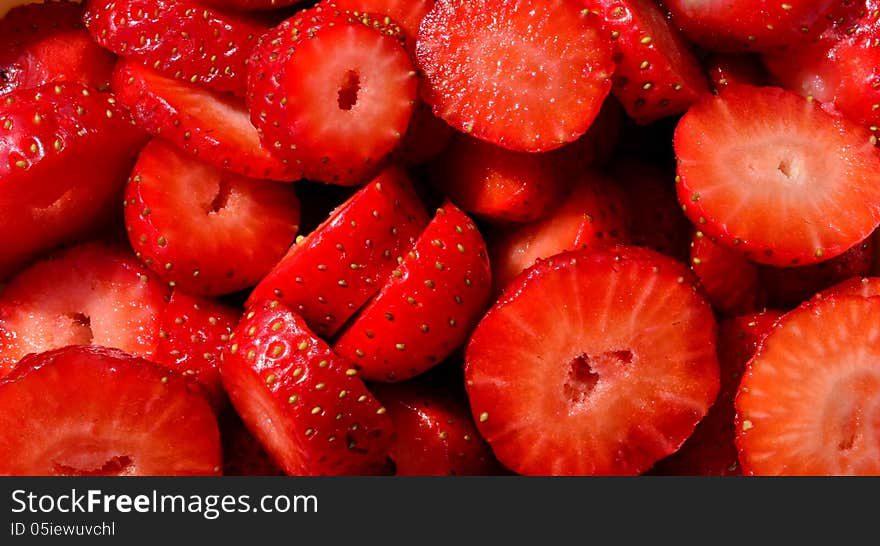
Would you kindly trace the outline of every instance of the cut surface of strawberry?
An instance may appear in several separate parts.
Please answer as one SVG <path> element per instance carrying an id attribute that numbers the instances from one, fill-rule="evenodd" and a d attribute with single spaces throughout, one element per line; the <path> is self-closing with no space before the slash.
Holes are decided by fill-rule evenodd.
<path id="1" fill-rule="evenodd" d="M 142 151 L 127 184 L 125 194 L 125 224 L 131 246 L 156 274 L 171 285 L 196 294 L 215 295 L 227 294 L 255 286 L 284 255 L 296 236 L 299 222 L 299 202 L 292 185 L 271 181 L 254 179 L 219 169 L 192 157 L 165 141 L 154 139 Z"/>
<path id="2" fill-rule="evenodd" d="M 714 401 L 719 388 L 719 366 L 715 352 L 716 323 L 712 312 L 683 264 L 649 249 L 621 246 L 607 249 L 564 253 L 538 263 L 518 278 L 480 322 L 464 352 L 466 388 L 475 422 L 502 464 L 520 474 L 569 475 L 639 474 L 679 448 Z"/>
<path id="3" fill-rule="evenodd" d="M 152 363 L 118 350 L 92 346 L 72 346 L 26 357 L 13 373 L 0 382 L 0 475 L 92 476 L 99 475 L 220 475 L 222 462 L 218 428 L 212 409 L 199 390 L 188 381 Z"/>
<path id="4" fill-rule="evenodd" d="M 563 0 L 454 0 L 435 3 L 421 23 L 416 46 L 417 65 L 426 78 L 421 93 L 436 115 L 461 131 L 509 149 L 532 152 L 551 150 L 576 139 L 589 128 L 610 90 L 613 67 L 609 40 L 600 30 L 601 20 L 574 2 Z"/>
<path id="5" fill-rule="evenodd" d="M 675 150 L 678 161 L 678 196 L 686 214 L 703 232 L 757 262 L 777 266 L 809 265 L 838 256 L 865 239 L 880 223 L 880 187 L 874 181 L 880 166 L 880 154 L 872 143 L 868 131 L 844 119 L 831 116 L 815 103 L 783 89 L 772 87 L 728 86 L 717 95 L 706 98 L 692 107 L 682 118 L 675 131 Z"/>

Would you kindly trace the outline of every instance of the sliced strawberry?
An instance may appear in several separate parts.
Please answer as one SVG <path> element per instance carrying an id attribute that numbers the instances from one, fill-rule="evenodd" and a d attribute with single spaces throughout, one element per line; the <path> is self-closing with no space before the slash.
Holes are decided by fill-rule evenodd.
<path id="1" fill-rule="evenodd" d="M 158 341 L 153 360 L 158 363 L 198 382 L 206 391 L 215 408 L 221 407 L 225 399 L 219 372 L 219 356 L 240 317 L 240 311 L 207 298 L 191 296 L 179 290 L 174 290 L 167 305 L 161 314 L 159 324 L 160 328 Z"/>
<path id="2" fill-rule="evenodd" d="M 227 405 L 218 417 L 221 441 L 223 448 L 223 474 L 234 476 L 276 476 L 283 475 L 283 473 L 248 430 L 232 407 Z"/>
<path id="3" fill-rule="evenodd" d="M 92 228 L 106 221 L 117 210 L 125 179 L 147 137 L 132 126 L 130 117 L 109 98 L 74 83 L 50 83 L 33 90 L 19 89 L 0 98 L 0 228 L 5 237 L 0 248 L 0 279 L 41 253 L 62 243 L 74 241 Z"/>
<path id="4" fill-rule="evenodd" d="M 299 316 L 274 300 L 252 308 L 240 322 L 230 343 L 222 354 L 221 375 L 231 401 L 248 427 L 288 475 L 363 474 L 374 473 L 384 468 L 392 438 L 392 424 L 384 409 L 370 394 L 354 368 L 333 353 L 328 346 L 311 332 Z"/>
<path id="5" fill-rule="evenodd" d="M 814 103 L 783 89 L 771 87 L 728 86 L 717 96 L 708 97 L 695 105 L 682 118 L 675 131 L 675 149 L 678 161 L 678 196 L 686 215 L 705 233 L 757 262 L 778 266 L 808 265 L 836 257 L 865 239 L 880 223 L 880 187 L 874 181 L 880 166 L 880 154 L 872 144 L 867 131 L 849 121 L 831 116 Z"/>
<path id="6" fill-rule="evenodd" d="M 277 9 L 309 2 L 307 0 L 203 0 L 198 3 L 214 7 L 225 10 L 247 12 L 251 12 L 259 10 L 272 12 Z"/>
<path id="7" fill-rule="evenodd" d="M 575 140 L 589 129 L 610 89 L 613 66 L 610 43 L 600 31 L 600 19 L 569 0 L 452 0 L 436 2 L 421 24 L 416 46 L 417 62 L 426 79 L 421 95 L 433 108 L 434 113 L 454 127 L 475 137 L 514 150 L 531 152 L 546 151 Z"/>
<path id="8" fill-rule="evenodd" d="M 751 54 L 733 54 L 717 53 L 709 56 L 705 61 L 712 87 L 716 92 L 730 84 L 741 84 L 757 86 L 767 85 L 769 81 L 769 76 L 764 68 L 759 57 Z"/>
<path id="9" fill-rule="evenodd" d="M 210 405 L 190 381 L 156 365 L 118 350 L 101 347 L 73 346 L 26 357 L 13 373 L 0 382 L 0 475 L 94 476 L 99 475 L 220 475 L 222 460 L 217 422 Z"/>
<path id="10" fill-rule="evenodd" d="M 140 356 L 151 357 L 155 352 L 158 339 L 160 315 L 166 303 L 167 288 L 128 251 L 93 243 L 77 246 L 34 264 L 13 278 L 0 295 L 0 376 L 5 375 L 25 354 L 42 352 L 69 345 L 94 344 L 117 348 Z"/>
<path id="11" fill-rule="evenodd" d="M 854 277 L 830 287 L 822 291 L 815 296 L 819 297 L 854 296 L 871 297 L 880 296 L 880 277 Z"/>
<path id="12" fill-rule="evenodd" d="M 17 89 L 33 89 L 46 83 L 71 82 L 81 83 L 90 88 L 104 91 L 109 89 L 110 77 L 115 61 L 115 55 L 96 45 L 82 24 L 82 7 L 77 1 L 62 0 L 51 2 L 18 6 L 0 19 L 0 96 Z"/>
<path id="13" fill-rule="evenodd" d="M 533 266 L 513 283 L 475 329 L 465 352 L 466 387 L 476 424 L 503 465 L 520 474 L 558 475 L 639 474 L 679 448 L 714 401 L 719 388 L 719 367 L 715 353 L 716 323 L 709 304 L 703 299 L 685 265 L 654 251 L 635 247 L 619 246 L 610 249 L 564 253 Z"/>
<path id="14" fill-rule="evenodd" d="M 608 162 L 613 156 L 619 144 L 624 122 L 626 116 L 620 104 L 613 96 L 609 95 L 606 99 L 599 113 L 586 133 L 573 142 L 568 144 L 555 151 L 556 157 L 566 163 L 565 169 L 573 173 L 579 173 L 589 167 L 599 166 Z"/>
<path id="15" fill-rule="evenodd" d="M 230 92 L 244 97 L 246 85 L 246 62 L 252 48 L 267 28 L 257 22 L 217 11 L 187 0 L 88 0 L 84 21 L 95 40 L 102 46 L 118 54 L 175 79 L 200 84 L 219 92 Z"/>
<path id="16" fill-rule="evenodd" d="M 825 16 L 839 0 L 790 0 L 784 3 L 773 0 L 755 0 L 745 1 L 711 0 L 700 1 L 684 0 L 664 0 L 664 4 L 671 12 L 674 21 L 689 39 L 704 48 L 714 51 L 763 51 L 796 44 L 818 35 L 829 24 Z"/>
<path id="17" fill-rule="evenodd" d="M 143 149 L 125 191 L 125 217 L 126 229 L 132 246 L 142 260 L 162 279 L 189 292 L 212 295 L 227 294 L 256 285 L 284 255 L 296 236 L 299 220 L 299 202 L 291 185 L 249 178 L 216 168 L 191 157 L 165 141 L 154 139 Z"/>
<path id="18" fill-rule="evenodd" d="M 671 26 L 656 3 L 651 0 L 583 0 L 584 5 L 602 18 L 605 30 L 610 36 L 613 47 L 613 57 L 616 67 L 614 72 L 612 92 L 620 101 L 630 117 L 640 123 L 650 123 L 661 118 L 682 113 L 703 94 L 709 91 L 706 78 L 699 63 L 687 44 Z"/>
<path id="19" fill-rule="evenodd" d="M 279 157 L 301 167 L 307 178 L 342 185 L 358 185 L 369 179 L 398 145 L 409 124 L 417 95 L 417 76 L 411 60 L 401 44 L 399 27 L 341 12 L 331 4 L 299 12 L 263 37 L 252 55 L 248 90 L 251 119 L 260 131 L 263 144 Z"/>
<path id="20" fill-rule="evenodd" d="M 445 150 L 456 131 L 444 121 L 434 115 L 429 104 L 418 100 L 408 126 L 407 131 L 394 155 L 407 165 L 421 165 L 433 159 Z"/>
<path id="21" fill-rule="evenodd" d="M 694 432 L 676 453 L 659 462 L 652 470 L 652 474 L 671 475 L 728 476 L 742 475 L 735 440 L 735 414 L 734 401 L 743 371 L 763 340 L 784 313 L 777 311 L 766 310 L 758 313 L 723 320 L 719 323 L 718 342 L 718 355 L 721 368 L 721 388 L 716 401 L 706 416 L 697 426 Z"/>
<path id="22" fill-rule="evenodd" d="M 691 268 L 698 277 L 707 297 L 715 309 L 724 314 L 731 315 L 750 313 L 763 306 L 764 298 L 760 274 L 761 268 L 738 253 L 714 242 L 702 232 L 696 230 L 691 245 Z"/>
<path id="23" fill-rule="evenodd" d="M 428 217 L 406 174 L 400 169 L 390 168 L 333 211 L 330 217 L 310 234 L 291 247 L 287 254 L 258 285 L 249 297 L 249 306 L 264 300 L 279 300 L 298 312 L 319 335 L 332 335 L 381 288 L 381 284 L 398 264 L 397 260 L 410 249 L 421 231 L 428 223 Z"/>
<path id="24" fill-rule="evenodd" d="M 379 293 L 355 318 L 353 324 L 344 331 L 334 347 L 337 354 L 355 364 L 366 379 L 378 381 L 400 381 L 424 372 L 444 359 L 463 343 L 485 309 L 491 291 L 491 274 L 485 244 L 479 231 L 467 216 L 451 203 L 446 203 L 424 231 Z"/>
<path id="25" fill-rule="evenodd" d="M 567 250 L 586 249 L 596 249 L 611 244 L 627 243 L 629 239 L 628 226 L 630 222 L 626 197 L 619 188 L 599 174 L 588 171 L 579 177 L 563 204 L 542 220 L 511 229 L 497 229 L 490 239 L 490 249 L 494 290 L 497 294 L 523 271 L 541 258 L 547 258 Z"/>
<path id="26" fill-rule="evenodd" d="M 276 159 L 261 146 L 256 128 L 250 123 L 247 111 L 241 99 L 230 95 L 217 93 L 193 84 L 165 77 L 132 61 L 120 60 L 114 72 L 112 86 L 120 101 L 130 109 L 138 125 L 153 135 L 159 135 L 204 161 L 242 175 L 260 178 L 289 181 L 301 178 L 301 171 Z"/>
<path id="27" fill-rule="evenodd" d="M 373 15 L 384 15 L 389 17 L 401 27 L 407 38 L 408 46 L 412 48 L 416 40 L 421 22 L 434 5 L 435 0 L 331 0 L 336 7 L 341 10 L 352 12 L 356 15 L 368 14 Z"/>
<path id="28" fill-rule="evenodd" d="M 414 476 L 491 475 L 499 473 L 499 466 L 488 445 L 478 433 L 465 401 L 442 391 L 438 391 L 418 382 L 406 382 L 401 384 L 377 386 L 373 391 L 387 409 L 396 431 L 392 453 L 397 475 Z"/>
<path id="29" fill-rule="evenodd" d="M 766 337 L 744 373 L 736 399 L 736 443 L 744 475 L 880 475 L 880 421 L 877 410 L 880 399 L 880 379 L 876 349 L 880 344 L 880 297 L 839 296 L 816 299 L 785 315 L 774 330 Z"/>

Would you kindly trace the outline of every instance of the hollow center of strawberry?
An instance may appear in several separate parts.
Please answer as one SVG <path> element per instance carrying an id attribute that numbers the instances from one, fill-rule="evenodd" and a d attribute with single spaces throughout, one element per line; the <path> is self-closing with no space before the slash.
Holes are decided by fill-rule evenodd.
<path id="1" fill-rule="evenodd" d="M 338 90 L 338 105 L 341 110 L 348 111 L 352 110 L 357 103 L 359 94 L 361 87 L 361 82 L 359 73 L 354 70 L 348 70 L 343 77 L 342 81 Z"/>
<path id="2" fill-rule="evenodd" d="M 607 351 L 595 356 L 581 354 L 570 361 L 567 378 L 564 384 L 565 397 L 574 405 L 581 404 L 587 400 L 596 387 L 600 379 L 600 370 L 609 370 L 613 368 L 618 368 L 633 361 L 633 354 L 630 350 Z"/>
<path id="3" fill-rule="evenodd" d="M 228 179 L 224 176 L 220 180 L 218 184 L 217 192 L 209 205 L 208 212 L 210 214 L 216 214 L 223 210 L 228 205 L 231 194 L 231 187 Z"/>
<path id="4" fill-rule="evenodd" d="M 72 332 L 74 340 L 73 343 L 86 345 L 92 343 L 94 339 L 94 334 L 91 325 L 91 320 L 89 316 L 81 312 L 70 314 L 70 318 L 72 321 Z"/>
<path id="5" fill-rule="evenodd" d="M 798 179 L 800 172 L 800 167 L 799 163 L 796 159 L 788 158 L 781 158 L 777 166 L 777 170 L 784 176 L 789 179 Z"/>
<path id="6" fill-rule="evenodd" d="M 54 462 L 54 471 L 55 475 L 64 476 L 120 476 L 132 473 L 134 466 L 132 457 L 125 455 L 111 457 L 103 462 L 92 463 L 91 461 L 84 460 L 69 464 L 65 464 L 57 461 Z"/>

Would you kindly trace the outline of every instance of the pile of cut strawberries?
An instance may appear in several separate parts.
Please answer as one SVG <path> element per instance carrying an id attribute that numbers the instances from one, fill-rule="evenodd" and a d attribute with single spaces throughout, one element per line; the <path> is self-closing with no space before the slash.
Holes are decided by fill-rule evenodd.
<path id="1" fill-rule="evenodd" d="M 0 118 L 0 475 L 880 475 L 880 275 L 880 149 L 880 0 L 94 0 L 2 1 L 0 8 Z"/>

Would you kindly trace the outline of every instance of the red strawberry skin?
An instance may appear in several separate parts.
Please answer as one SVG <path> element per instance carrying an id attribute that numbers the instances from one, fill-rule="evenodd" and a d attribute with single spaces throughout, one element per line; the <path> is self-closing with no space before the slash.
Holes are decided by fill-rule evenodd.
<path id="1" fill-rule="evenodd" d="M 691 245 L 691 268 L 700 280 L 708 299 L 716 310 L 727 315 L 736 315 L 750 313 L 761 307 L 765 299 L 765 294 L 761 280 L 761 267 L 747 259 L 737 252 L 715 243 L 701 231 L 696 230 Z"/>
<path id="2" fill-rule="evenodd" d="M 353 367 L 333 353 L 327 345 L 313 334 L 300 317 L 276 301 L 264 303 L 251 309 L 241 320 L 223 354 L 221 362 L 221 376 L 230 400 L 248 427 L 277 463 L 290 475 L 319 475 L 372 474 L 385 468 L 388 450 L 393 439 L 393 427 L 385 409 L 371 395 Z"/>
<path id="3" fill-rule="evenodd" d="M 462 344 L 484 310 L 490 296 L 491 274 L 485 243 L 476 226 L 462 211 L 450 203 L 446 203 L 436 215 L 379 293 L 356 317 L 351 325 L 341 335 L 334 347 L 337 354 L 355 364 L 365 379 L 376 381 L 401 381 L 419 374 L 436 365 Z"/>
<path id="4" fill-rule="evenodd" d="M 731 54 L 717 53 L 708 57 L 705 62 L 712 87 L 716 92 L 730 84 L 734 84 L 760 86 L 767 85 L 769 81 L 769 75 L 762 64 L 759 56 L 751 54 Z"/>
<path id="5" fill-rule="evenodd" d="M 77 82 L 96 90 L 107 90 L 116 57 L 111 53 L 96 45 L 82 24 L 82 6 L 78 3 L 65 0 L 45 3 L 23 5 L 15 8 L 0 19 L 0 96 L 17 89 L 32 89 L 51 82 Z"/>
<path id="6" fill-rule="evenodd" d="M 220 475 L 222 462 L 218 428 L 212 409 L 198 388 L 188 380 L 152 363 L 118 350 L 101 347 L 70 346 L 49 352 L 27 356 L 12 373 L 0 382 L 0 475 L 92 476 L 97 475 Z"/>

